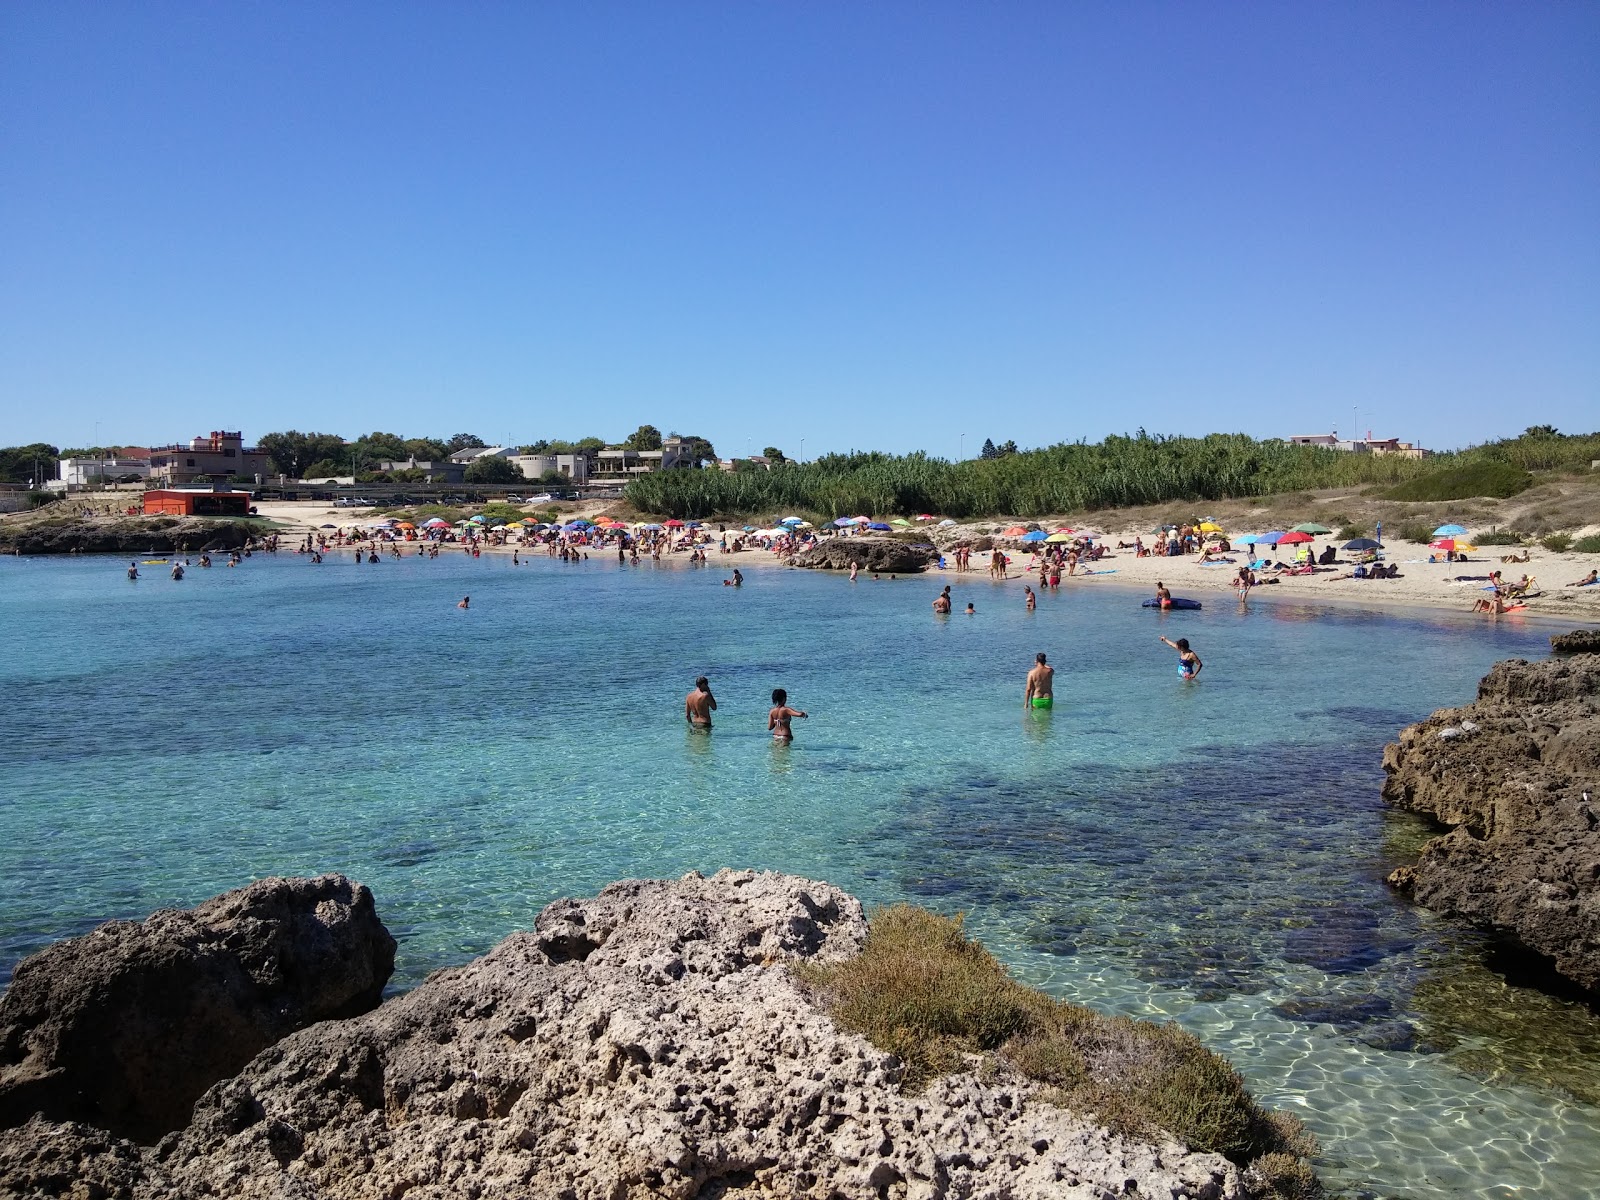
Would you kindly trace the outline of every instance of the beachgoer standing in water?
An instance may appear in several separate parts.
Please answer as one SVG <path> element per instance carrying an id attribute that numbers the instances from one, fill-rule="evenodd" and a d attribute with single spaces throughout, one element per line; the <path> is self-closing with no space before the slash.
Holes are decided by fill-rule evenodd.
<path id="1" fill-rule="evenodd" d="M 470 596 L 464 596 L 462 600 L 458 602 L 457 608 L 461 609 L 469 609 L 470 605 Z"/>
<path id="2" fill-rule="evenodd" d="M 701 675 L 695 682 L 695 689 L 685 697 L 685 713 L 686 719 L 691 727 L 708 730 L 712 727 L 711 713 L 717 708 L 717 703 L 711 691 L 707 677 Z"/>
<path id="3" fill-rule="evenodd" d="M 1172 599 L 1169 590 L 1165 588 L 1164 583 L 1157 581 L 1156 586 L 1156 597 L 1160 609 L 1170 609 L 1172 604 Z"/>
<path id="4" fill-rule="evenodd" d="M 1030 612 L 1034 611 L 1036 607 L 1036 597 L 1030 586 L 1025 585 L 1025 602 L 1026 610 Z"/>
<path id="5" fill-rule="evenodd" d="M 1179 653 L 1179 677 L 1185 680 L 1194 680 L 1204 665 L 1199 657 L 1190 647 L 1188 639 L 1181 638 L 1174 642 L 1163 636 L 1158 639 Z"/>
<path id="6" fill-rule="evenodd" d="M 1025 692 L 1024 703 L 1025 708 L 1050 709 L 1053 705 L 1053 683 L 1054 669 L 1047 664 L 1047 655 L 1040 651 L 1036 656 L 1036 664 L 1028 673 Z"/>
<path id="7" fill-rule="evenodd" d="M 791 722 L 793 718 L 808 718 L 808 713 L 788 706 L 786 689 L 778 688 L 773 691 L 772 696 L 773 706 L 769 712 L 769 730 L 777 741 L 793 741 Z"/>
<path id="8" fill-rule="evenodd" d="M 933 602 L 933 610 L 936 614 L 947 615 L 952 611 L 952 601 L 950 595 L 950 586 L 946 584 L 941 593 Z"/>

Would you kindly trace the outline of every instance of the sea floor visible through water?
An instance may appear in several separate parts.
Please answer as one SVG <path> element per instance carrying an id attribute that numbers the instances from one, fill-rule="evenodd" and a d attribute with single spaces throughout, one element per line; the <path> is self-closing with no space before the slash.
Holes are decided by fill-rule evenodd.
<path id="1" fill-rule="evenodd" d="M 163 568 L 134 583 L 113 558 L 0 559 L 0 616 L 13 641 L 0 669 L 8 707 L 0 755 L 0 983 L 21 957 L 103 921 L 196 902 L 260 876 L 341 871 L 368 884 L 400 945 L 395 990 L 486 950 L 558 896 L 590 894 L 614 879 L 755 866 L 829 879 L 874 905 L 906 900 L 957 913 L 1023 980 L 1097 1009 L 1178 1021 L 1232 1060 L 1264 1102 L 1295 1112 L 1322 1138 L 1322 1174 L 1340 1195 L 1406 1198 L 1584 1196 L 1600 1176 L 1600 1018 L 1497 972 L 1483 939 L 1392 896 L 1382 879 L 1427 833 L 1379 801 L 1381 747 L 1404 725 L 1444 705 L 1466 703 L 1494 660 L 1545 655 L 1549 629 L 1452 617 L 1207 598 L 1203 612 L 1154 613 L 1125 591 L 1067 589 L 1026 613 L 1019 593 L 974 574 L 861 580 L 797 571 L 748 572 L 744 588 L 724 587 L 722 563 L 696 569 L 452 555 L 368 565 L 279 554 L 168 579 Z M 1023 677 L 1040 649 L 1058 666 L 1055 709 L 1023 710 Z M 704 672 L 721 705 L 710 736 L 685 729 L 682 697 Z M 773 743 L 765 728 L 772 687 L 808 712 L 791 747 Z M 1198 682 L 1184 684 L 1160 635 L 1190 637 L 1206 665 Z M 954 585 L 957 614 L 939 618 L 929 604 L 943 582 Z"/>

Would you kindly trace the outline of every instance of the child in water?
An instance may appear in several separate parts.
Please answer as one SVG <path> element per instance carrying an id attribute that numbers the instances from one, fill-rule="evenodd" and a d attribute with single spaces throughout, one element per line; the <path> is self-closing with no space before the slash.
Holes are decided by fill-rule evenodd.
<path id="1" fill-rule="evenodd" d="M 1194 680 L 1204 665 L 1199 657 L 1191 648 L 1187 638 L 1181 638 L 1174 642 L 1163 636 L 1159 640 L 1179 653 L 1179 677 L 1185 680 Z"/>
<path id="2" fill-rule="evenodd" d="M 793 718 L 808 718 L 807 712 L 792 708 L 787 705 L 787 694 L 785 689 L 779 688 L 773 690 L 772 697 L 773 708 L 769 711 L 769 728 L 775 740 L 784 741 L 792 741 L 793 737 L 791 722 Z"/>

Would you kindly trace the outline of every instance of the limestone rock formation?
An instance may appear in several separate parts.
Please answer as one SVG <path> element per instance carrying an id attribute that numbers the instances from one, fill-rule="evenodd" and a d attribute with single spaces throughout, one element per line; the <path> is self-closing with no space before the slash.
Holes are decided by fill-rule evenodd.
<path id="1" fill-rule="evenodd" d="M 189 910 L 162 910 L 142 922 L 112 921 L 81 937 L 61 941 L 20 963 L 0 1004 L 0 1127 L 20 1125 L 36 1113 L 57 1121 L 81 1121 L 137 1141 L 148 1142 L 189 1123 L 193 1102 L 213 1084 L 235 1073 L 272 1041 L 318 1020 L 356 1015 L 376 1007 L 394 964 L 395 942 L 378 918 L 370 890 L 337 874 L 312 879 L 265 879 Z"/>
<path id="2" fill-rule="evenodd" d="M 1550 639 L 1553 651 L 1559 654 L 1586 653 L 1600 653 L 1600 629 L 1580 629 L 1564 634 L 1552 635 Z"/>
<path id="3" fill-rule="evenodd" d="M 1006 1075 L 957 1074 L 916 1095 L 899 1088 L 899 1061 L 839 1027 L 810 1001 L 788 966 L 797 957 L 828 961 L 856 952 L 867 932 L 859 902 L 831 885 L 768 873 L 721 871 L 714 877 L 616 883 L 589 901 L 556 901 L 534 923 L 467 967 L 437 972 L 414 991 L 354 1020 L 324 1022 L 288 1036 L 200 1098 L 189 1126 L 144 1151 L 85 1127 L 37 1120 L 0 1136 L 0 1191 L 57 1193 L 70 1180 L 85 1194 L 163 1200 L 191 1197 L 441 1200 L 468 1196 L 632 1200 L 760 1194 L 852 1200 L 885 1197 L 1094 1198 L 1128 1196 L 1229 1200 L 1245 1196 L 1238 1168 L 1219 1156 L 1127 1140 L 1038 1099 L 1032 1084 Z"/>
<path id="4" fill-rule="evenodd" d="M 83 553 L 112 553 L 136 555 L 152 551 L 164 554 L 176 551 L 225 550 L 243 548 L 253 535 L 249 524 L 214 518 L 151 517 L 87 518 L 53 518 L 31 514 L 29 520 L 0 523 L 0 552 L 27 555 Z"/>
<path id="5" fill-rule="evenodd" d="M 1550 959 L 1556 971 L 1590 991 L 1600 993 L 1600 655 L 1583 655 L 1537 663 L 1514 659 L 1496 664 L 1481 682 L 1476 702 L 1463 708 L 1441 710 L 1407 729 L 1384 751 L 1386 801 L 1424 815 L 1448 830 L 1425 845 L 1416 866 L 1398 869 L 1390 881 L 1427 907 L 1505 936 Z"/>
<path id="6" fill-rule="evenodd" d="M 862 571 L 892 574 L 910 574 L 922 571 L 930 560 L 931 552 L 891 538 L 851 537 L 827 539 L 815 548 L 801 553 L 788 560 L 791 566 L 815 569 L 848 570 L 853 562 L 859 563 Z"/>

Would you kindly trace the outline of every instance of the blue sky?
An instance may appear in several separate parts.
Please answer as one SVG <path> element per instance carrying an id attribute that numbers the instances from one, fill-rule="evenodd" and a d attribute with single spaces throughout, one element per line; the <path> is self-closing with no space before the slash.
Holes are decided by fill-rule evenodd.
<path id="1" fill-rule="evenodd" d="M 725 455 L 776 444 L 792 455 L 858 448 L 974 454 L 985 436 L 1032 445 L 1130 431 L 1283 435 L 1353 426 L 1446 448 L 1548 422 L 1570 431 L 1600 428 L 1600 12 L 1592 3 L 1153 4 L 1149 3 L 95 4 L 20 2 L 0 11 L 0 443 L 154 442 L 224 428 L 480 435 L 492 441 L 625 435 L 642 422 L 709 437 Z"/>

